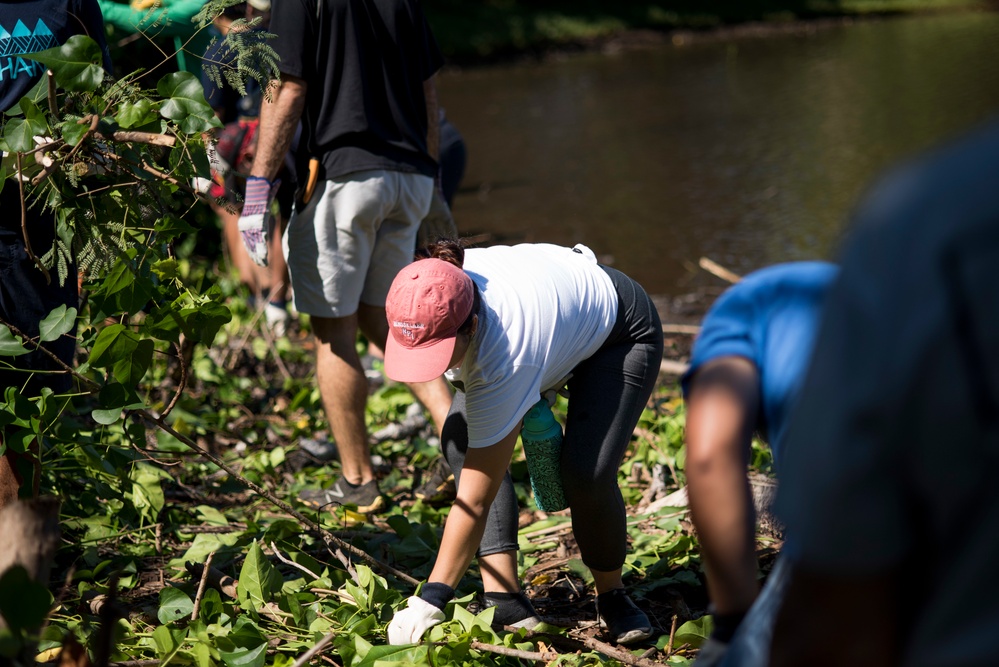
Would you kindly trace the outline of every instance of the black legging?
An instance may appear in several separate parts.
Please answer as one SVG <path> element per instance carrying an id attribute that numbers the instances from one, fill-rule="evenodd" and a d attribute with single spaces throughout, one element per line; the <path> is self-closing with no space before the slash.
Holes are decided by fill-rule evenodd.
<path id="1" fill-rule="evenodd" d="M 620 272 L 608 267 L 602 267 L 612 279 L 619 298 L 618 313 L 614 328 L 599 350 L 576 367 L 568 383 L 569 399 L 561 461 L 562 480 L 572 517 L 573 530 L 584 563 L 592 569 L 605 572 L 622 568 L 626 553 L 626 518 L 624 502 L 617 482 L 617 471 L 635 427 L 656 383 L 663 353 L 663 337 L 660 319 L 652 301 L 637 283 Z M 478 556 L 517 550 L 518 506 L 511 479 L 508 472 L 490 509 Z M 460 391 L 455 394 L 442 434 L 444 454 L 459 483 L 468 443 L 465 397 Z"/>

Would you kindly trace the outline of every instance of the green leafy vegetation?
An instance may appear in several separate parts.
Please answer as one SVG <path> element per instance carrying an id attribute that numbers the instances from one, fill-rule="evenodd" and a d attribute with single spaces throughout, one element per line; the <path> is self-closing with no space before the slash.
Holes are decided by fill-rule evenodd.
<path id="1" fill-rule="evenodd" d="M 94 42 L 76 37 L 64 46 L 33 56 L 54 72 L 3 123 L 4 187 L 23 187 L 26 205 L 47 208 L 57 214 L 57 243 L 32 257 L 55 280 L 69 280 L 71 262 L 81 268 L 84 297 L 79 308 L 55 308 L 34 339 L 0 324 L 0 355 L 15 356 L 76 331 L 78 354 L 72 392 L 27 398 L 11 386 L 0 397 L 3 448 L 24 452 L 34 440 L 42 447 L 41 493 L 60 498 L 62 542 L 46 587 L 15 567 L 0 575 L 0 611 L 8 625 L 0 633 L 0 657 L 16 662 L 28 646 L 36 663 L 51 663 L 78 643 L 98 666 L 110 663 L 244 667 L 299 665 L 519 665 L 536 659 L 555 664 L 688 664 L 710 628 L 695 538 L 684 508 L 662 504 L 684 484 L 683 404 L 671 382 L 661 386 L 646 410 L 618 473 L 629 516 L 626 582 L 660 629 L 654 641 L 630 651 L 602 644 L 594 619 L 592 583 L 572 538 L 569 513 L 544 514 L 534 504 L 521 451 L 510 466 L 522 506 L 519 575 L 547 623 L 533 632 L 493 629 L 492 610 L 476 607 L 482 579 L 473 565 L 441 623 L 416 647 L 385 646 L 385 629 L 393 614 L 431 570 L 449 507 L 415 500 L 412 492 L 440 454 L 429 426 L 375 441 L 382 489 L 393 501 L 384 515 L 365 517 L 345 508 L 310 509 L 297 501 L 300 490 L 326 485 L 339 474 L 338 463 L 313 458 L 296 445 L 324 428 L 307 317 L 286 338 L 274 339 L 262 325 L 262 310 L 250 306 L 227 267 L 219 265 L 205 204 L 188 184 L 208 174 L 208 134 L 217 124 L 196 80 L 187 73 L 168 73 L 149 90 L 140 85 L 140 71 L 112 81 L 103 72 Z M 386 382 L 374 388 L 367 415 L 372 434 L 404 421 L 413 398 L 405 387 Z M 240 66 L 239 72 L 269 78 L 272 70 Z"/>

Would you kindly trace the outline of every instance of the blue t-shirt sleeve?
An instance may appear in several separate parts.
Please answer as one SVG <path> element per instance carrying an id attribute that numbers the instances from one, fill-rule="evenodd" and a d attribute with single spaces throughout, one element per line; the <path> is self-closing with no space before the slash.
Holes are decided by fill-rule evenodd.
<path id="1" fill-rule="evenodd" d="M 701 329 L 695 341 L 691 357 L 690 367 L 681 379 L 681 389 L 686 399 L 688 391 L 690 378 L 707 362 L 725 356 L 740 356 L 757 363 L 758 350 L 754 340 L 753 330 L 756 320 L 754 302 L 744 289 L 730 288 L 715 303 L 709 310 L 702 323 Z"/>

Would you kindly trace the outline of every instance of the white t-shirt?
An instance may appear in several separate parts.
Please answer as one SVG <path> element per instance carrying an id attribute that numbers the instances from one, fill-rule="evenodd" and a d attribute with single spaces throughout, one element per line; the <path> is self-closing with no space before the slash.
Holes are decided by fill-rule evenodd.
<path id="1" fill-rule="evenodd" d="M 577 246 L 578 250 L 547 244 L 514 245 L 465 250 L 464 269 L 477 286 L 481 297 L 478 328 L 461 367 L 448 372 L 448 379 L 462 383 L 466 396 L 469 448 L 492 446 L 512 431 L 530 408 L 539 400 L 541 391 L 552 387 L 600 348 L 614 326 L 618 308 L 618 296 L 611 280 L 587 247 Z"/>

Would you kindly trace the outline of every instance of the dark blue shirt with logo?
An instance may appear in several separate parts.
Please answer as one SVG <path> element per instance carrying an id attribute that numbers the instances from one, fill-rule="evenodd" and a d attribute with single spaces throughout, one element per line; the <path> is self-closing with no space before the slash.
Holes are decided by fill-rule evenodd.
<path id="1" fill-rule="evenodd" d="M 95 0 L 26 0 L 11 2 L 0 2 L 0 110 L 6 110 L 16 105 L 19 99 L 35 85 L 45 72 L 45 67 L 24 55 L 63 45 L 72 35 L 80 34 L 87 35 L 101 45 L 104 53 L 104 67 L 110 71 L 111 63 L 105 37 L 102 14 Z"/>

